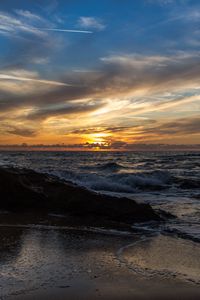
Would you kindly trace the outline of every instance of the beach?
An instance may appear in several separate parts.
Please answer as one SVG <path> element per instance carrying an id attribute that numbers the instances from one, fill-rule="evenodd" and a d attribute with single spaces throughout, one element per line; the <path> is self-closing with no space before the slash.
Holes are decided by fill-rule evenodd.
<path id="1" fill-rule="evenodd" d="M 0 293 L 1 299 L 21 299 L 25 300 L 34 299 L 133 299 L 199 299 L 200 293 L 199 285 L 200 279 L 199 272 L 199 247 L 193 245 L 193 247 L 184 240 L 158 235 L 154 235 L 143 232 L 128 234 L 124 232 L 115 232 L 107 230 L 103 232 L 93 228 L 82 229 L 60 226 L 44 225 L 44 219 L 42 224 L 25 224 L 19 225 L 9 224 L 0 226 L 1 245 L 0 250 L 1 255 L 0 270 L 1 274 L 0 281 Z M 171 260 L 171 253 L 180 253 Z M 184 254 L 192 253 L 192 258 Z M 183 276 L 186 271 L 188 276 Z"/>
<path id="2" fill-rule="evenodd" d="M 51 153 L 14 153 L 1 153 L 2 165 L 0 169 L 0 190 L 1 194 L 0 209 L 0 299 L 16 300 L 55 299 L 134 299 L 138 300 L 155 299 L 200 299 L 200 255 L 198 222 L 199 204 L 198 196 L 199 190 L 197 165 L 193 163 L 195 172 L 175 178 L 174 171 L 169 169 L 169 162 L 163 158 L 162 169 L 154 171 L 141 170 L 142 161 L 145 161 L 143 167 L 158 163 L 158 158 L 154 159 L 152 154 L 135 155 L 111 154 L 74 154 L 74 162 L 69 154 Z M 118 191 L 99 191 L 83 185 L 77 180 L 69 180 L 69 173 L 71 178 L 75 171 L 83 181 L 91 182 L 92 174 L 95 175 L 96 182 L 100 182 L 105 177 L 114 183 L 117 178 L 123 178 L 123 186 L 118 184 Z M 184 164 L 183 175 L 191 158 L 197 162 L 198 154 L 184 154 Z M 129 188 L 137 183 L 138 187 L 135 191 L 124 193 L 124 187 Z M 171 154 L 177 162 L 183 159 L 183 155 Z M 105 165 L 105 156 L 113 162 Z M 38 170 L 38 161 L 43 163 Z M 87 171 L 89 178 L 84 177 Z M 99 161 L 94 163 L 95 157 Z M 140 169 L 136 171 L 138 165 Z"/>

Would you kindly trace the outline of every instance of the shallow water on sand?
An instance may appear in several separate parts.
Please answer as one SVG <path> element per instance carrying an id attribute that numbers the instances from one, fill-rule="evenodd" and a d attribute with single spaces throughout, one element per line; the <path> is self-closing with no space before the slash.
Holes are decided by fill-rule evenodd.
<path id="1" fill-rule="evenodd" d="M 200 279 L 198 272 L 199 264 L 199 249 L 195 243 L 192 248 L 184 240 L 161 236 L 150 237 L 139 234 L 131 237 L 94 232 L 82 231 L 75 229 L 71 230 L 49 227 L 17 226 L 0 226 L 0 299 L 9 296 L 9 299 L 22 299 L 28 295 L 39 295 L 47 293 L 53 289 L 57 295 L 64 290 L 66 295 L 71 295 L 73 299 L 88 299 L 92 297 L 105 299 L 105 297 L 111 295 L 118 299 L 133 299 L 146 299 L 142 296 L 155 294 L 158 290 L 166 296 L 166 290 L 173 287 L 175 291 L 183 288 L 189 291 L 193 291 L 200 296 L 200 291 L 197 284 Z M 43 299 L 39 296 L 29 299 Z M 51 299 L 50 296 L 44 299 Z"/>
<path id="2" fill-rule="evenodd" d="M 177 278 L 191 282 L 200 285 L 200 248 L 198 243 L 191 242 L 187 240 L 180 238 L 169 237 L 169 236 L 158 235 L 153 237 L 140 239 L 139 241 L 135 242 L 124 247 L 119 250 L 119 256 L 120 260 L 124 262 L 128 267 L 134 271 L 144 275 L 152 277 L 152 276 L 171 277 Z"/>

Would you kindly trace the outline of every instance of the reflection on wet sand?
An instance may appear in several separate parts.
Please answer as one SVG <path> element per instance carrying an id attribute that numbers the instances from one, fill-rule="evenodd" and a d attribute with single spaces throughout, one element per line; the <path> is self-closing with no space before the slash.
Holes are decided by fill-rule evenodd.
<path id="1" fill-rule="evenodd" d="M 4 240 L 6 240 L 1 248 L 0 284 L 1 288 L 1 295 L 15 295 L 30 291 L 37 289 L 47 289 L 53 287 L 55 288 L 68 286 L 69 282 L 75 280 L 79 282 L 81 277 L 91 279 L 101 276 L 106 277 L 109 272 L 109 266 L 111 267 L 114 257 L 113 246 L 110 241 L 110 237 L 106 236 L 98 235 L 94 233 L 69 231 L 63 230 L 44 229 L 1 227 L 0 230 L 2 236 L 5 236 Z M 115 238 L 116 247 L 121 246 L 121 238 Z M 93 263 L 98 260 L 97 264 Z M 123 242 L 126 242 L 126 237 Z"/>
<path id="2" fill-rule="evenodd" d="M 159 294 L 168 295 L 173 298 L 168 287 L 173 288 L 174 293 L 186 289 L 190 295 L 199 296 L 196 286 L 174 278 L 165 278 L 165 274 L 162 278 L 147 278 L 141 274 L 137 274 L 122 261 L 120 261 L 117 255 L 119 249 L 124 249 L 123 255 L 129 258 L 129 263 L 133 268 L 134 258 L 146 253 L 153 246 L 146 244 L 143 251 L 136 249 L 125 247 L 140 239 L 139 236 L 121 236 L 74 230 L 59 229 L 30 227 L 1 227 L 0 229 L 0 236 L 3 241 L 0 247 L 0 289 L 0 297 L 9 296 L 8 299 L 87 299 L 108 299 L 134 299 L 154 299 L 159 299 Z M 155 262 L 159 267 L 159 258 Z"/>
<path id="3" fill-rule="evenodd" d="M 1 227 L 0 230 L 0 256 L 0 266 L 4 265 L 6 262 L 10 262 L 17 257 L 21 249 L 23 236 L 23 229 L 13 227 L 9 227 L 5 226 L 7 227 Z"/>

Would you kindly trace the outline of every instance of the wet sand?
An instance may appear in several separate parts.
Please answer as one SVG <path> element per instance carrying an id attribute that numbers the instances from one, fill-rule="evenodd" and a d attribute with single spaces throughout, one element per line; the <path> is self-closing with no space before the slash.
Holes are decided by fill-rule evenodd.
<path id="1" fill-rule="evenodd" d="M 199 244 L 181 239 L 158 235 L 149 236 L 141 232 L 128 234 L 124 232 L 119 233 L 107 231 L 98 233 L 94 228 L 90 230 L 58 226 L 40 225 L 21 224 L 15 225 L 11 221 L 9 225 L 1 224 L 0 229 L 0 299 L 16 300 L 51 299 L 142 299 L 200 299 L 200 283 L 199 264 L 200 250 Z"/>

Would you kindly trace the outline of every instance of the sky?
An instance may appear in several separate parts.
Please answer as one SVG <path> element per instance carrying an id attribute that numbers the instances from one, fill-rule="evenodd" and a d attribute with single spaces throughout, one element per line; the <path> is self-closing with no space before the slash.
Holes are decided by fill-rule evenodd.
<path id="1" fill-rule="evenodd" d="M 136 144 L 152 145 L 153 144 L 184 145 L 200 144 L 200 1 L 190 0 L 41 0 L 1 0 L 0 6 L 0 145 L 26 144 L 31 145 L 65 145 L 74 149 L 131 149 Z"/>

